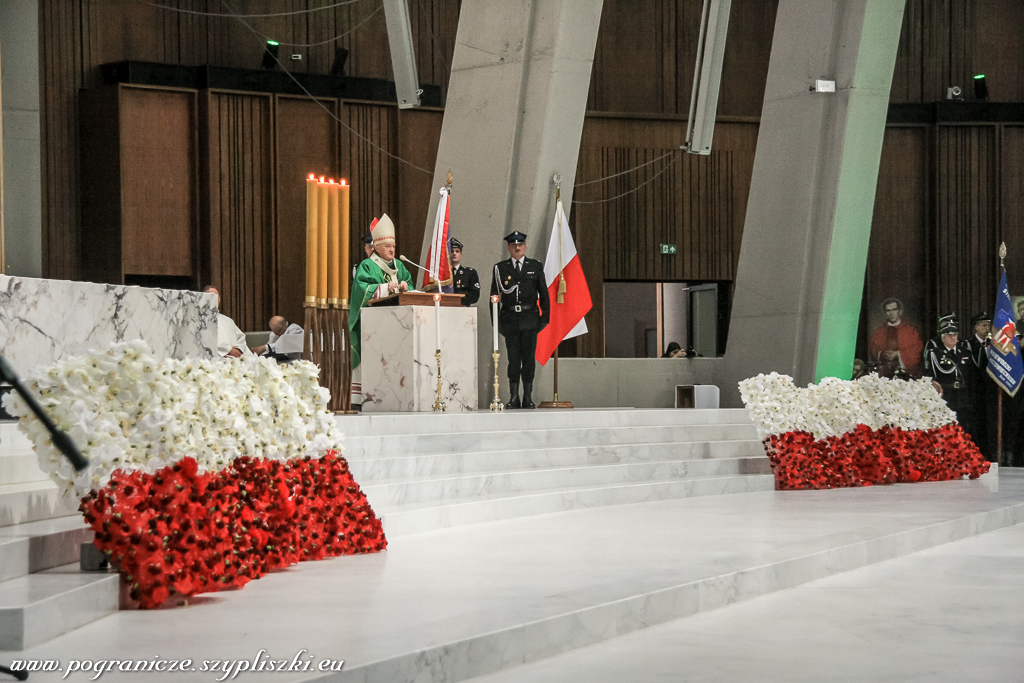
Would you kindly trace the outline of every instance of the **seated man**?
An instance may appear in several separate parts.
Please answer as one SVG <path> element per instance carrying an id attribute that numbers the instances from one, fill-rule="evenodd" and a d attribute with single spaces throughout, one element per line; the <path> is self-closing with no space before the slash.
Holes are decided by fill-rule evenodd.
<path id="1" fill-rule="evenodd" d="M 251 349 L 257 355 L 264 355 L 272 357 L 281 362 L 295 361 L 301 359 L 303 328 L 295 323 L 290 324 L 283 316 L 275 316 L 270 319 L 269 324 L 271 333 L 267 344 Z M 290 337 L 282 341 L 282 337 Z"/>
<path id="2" fill-rule="evenodd" d="M 357 383 L 356 369 L 360 362 L 360 309 L 368 305 L 370 301 L 384 297 L 394 293 L 408 291 L 413 288 L 412 276 L 401 261 L 395 259 L 395 231 L 393 221 L 384 213 L 379 220 L 375 220 L 370 230 L 373 237 L 374 253 L 360 263 L 352 286 L 349 322 L 351 333 L 351 345 L 353 376 L 353 386 Z"/>
<path id="3" fill-rule="evenodd" d="M 203 289 L 204 293 L 213 293 L 217 295 L 218 311 L 218 346 L 217 353 L 222 357 L 230 357 L 237 358 L 243 355 L 252 355 L 251 351 L 247 345 L 245 335 L 238 327 L 231 318 L 219 312 L 221 299 L 219 292 L 214 286 L 210 285 Z"/>

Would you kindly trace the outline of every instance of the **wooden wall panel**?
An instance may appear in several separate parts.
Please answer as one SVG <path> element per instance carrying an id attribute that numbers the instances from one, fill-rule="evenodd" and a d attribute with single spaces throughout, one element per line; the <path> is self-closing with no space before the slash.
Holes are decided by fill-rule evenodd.
<path id="1" fill-rule="evenodd" d="M 261 62 L 263 37 L 257 37 L 235 18 L 208 15 L 227 11 L 221 0 L 160 0 L 159 4 L 188 12 L 173 11 L 132 0 L 40 0 L 40 87 L 41 93 L 43 274 L 48 277 L 77 278 L 81 276 L 78 115 L 79 89 L 99 86 L 99 64 L 131 59 L 190 65 L 204 64 L 254 68 Z M 384 15 L 379 3 L 359 2 L 282 17 L 247 19 L 258 33 L 280 41 L 282 61 L 289 70 L 327 74 L 333 62 L 336 45 L 350 49 L 346 74 L 391 79 L 392 75 Z M 421 82 L 447 87 L 460 0 L 411 0 L 410 11 Z M 246 14 L 327 8 L 338 3 L 333 0 L 240 0 L 233 5 Z M 300 62 L 288 59 L 293 52 L 304 55 Z"/>
<path id="2" fill-rule="evenodd" d="M 684 115 L 688 113 L 703 0 L 653 0 L 641 3 L 630 0 L 605 0 L 595 56 L 588 110 L 615 112 L 649 112 Z M 721 115 L 759 115 L 761 108 L 778 0 L 734 0 L 724 60 L 719 109 Z"/>
<path id="3" fill-rule="evenodd" d="M 992 308 L 998 260 L 996 254 L 999 242 L 998 211 L 999 201 L 997 128 L 990 125 L 971 126 L 939 126 L 937 131 L 936 172 L 937 178 L 935 262 L 935 287 L 937 312 L 955 311 L 962 321 L 968 321 L 975 313 Z"/>
<path id="4" fill-rule="evenodd" d="M 1010 293 L 1014 296 L 1024 296 L 1024 124 L 1020 125 L 1007 125 L 1002 127 L 1000 214 L 1001 230 L 1000 241 L 1005 241 L 1008 252 L 1006 263 Z"/>
<path id="5" fill-rule="evenodd" d="M 439 188 L 432 187 L 433 173 L 441 131 L 443 111 L 416 110 L 410 109 L 398 111 L 398 156 L 416 165 L 395 162 L 398 173 L 401 202 L 400 222 L 396 223 L 396 231 L 400 238 L 398 244 L 400 251 L 413 260 L 418 260 L 428 218 L 429 204 L 433 195 Z M 450 222 L 451 233 L 455 238 L 460 236 L 460 226 L 465 225 L 465 213 L 460 217 L 458 195 L 459 180 L 453 182 Z M 472 245 L 467 245 L 467 265 L 479 266 Z M 419 169 L 429 169 L 427 173 Z"/>
<path id="6" fill-rule="evenodd" d="M 276 193 L 276 221 L 273 244 L 274 275 L 273 310 L 275 315 L 282 315 L 292 322 L 303 324 L 303 303 L 305 295 L 306 203 L 306 178 L 309 173 L 339 179 L 340 158 L 338 144 L 337 101 L 323 101 L 328 110 L 317 103 L 304 98 L 280 96 L 275 99 Z"/>
<path id="7" fill-rule="evenodd" d="M 397 107 L 363 104 L 347 104 L 342 113 L 343 126 L 340 132 L 340 174 L 352 181 L 351 200 L 352 254 L 362 254 L 362 236 L 369 232 L 372 219 L 386 212 L 396 225 L 396 238 L 399 244 L 406 244 L 405 236 L 397 232 L 401 221 L 401 204 L 398 185 L 398 173 L 393 157 L 397 147 Z"/>
<path id="8" fill-rule="evenodd" d="M 274 239 L 274 172 L 271 115 L 272 100 L 269 96 L 218 92 L 209 92 L 206 104 L 208 135 L 204 168 L 208 203 L 206 234 L 210 250 L 208 276 L 221 293 L 221 311 L 230 317 L 244 330 L 266 329 L 268 318 L 273 315 L 274 269 L 273 251 Z"/>
<path id="9" fill-rule="evenodd" d="M 120 143 L 123 270 L 125 274 L 196 276 L 195 253 L 198 215 L 197 198 L 197 148 L 196 93 L 191 91 L 167 91 L 122 87 L 120 101 L 121 138 Z"/>
<path id="10" fill-rule="evenodd" d="M 889 127 L 886 131 L 883 144 L 865 279 L 863 347 L 858 353 L 866 353 L 867 337 L 883 320 L 881 305 L 887 298 L 894 297 L 904 302 L 904 317 L 927 337 L 933 326 L 934 295 L 929 272 L 930 215 L 929 196 L 929 129 L 925 126 Z"/>

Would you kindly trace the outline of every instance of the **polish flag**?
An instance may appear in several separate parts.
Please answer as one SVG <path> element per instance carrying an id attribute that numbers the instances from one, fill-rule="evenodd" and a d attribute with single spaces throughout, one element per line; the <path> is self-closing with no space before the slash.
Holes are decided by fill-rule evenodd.
<path id="1" fill-rule="evenodd" d="M 591 297 L 563 207 L 562 202 L 557 200 L 556 212 L 544 268 L 551 308 L 549 324 L 538 334 L 535 359 L 544 366 L 562 340 L 585 334 L 588 330 L 583 316 L 593 307 Z M 563 291 L 559 301 L 559 289 Z"/>
<path id="2" fill-rule="evenodd" d="M 440 196 L 430 247 L 427 258 L 427 269 L 423 274 L 423 289 L 433 288 L 433 280 L 436 276 L 441 286 L 441 291 L 451 293 L 453 280 L 451 264 L 449 259 L 450 249 L 449 222 L 449 190 L 445 187 L 440 189 Z"/>

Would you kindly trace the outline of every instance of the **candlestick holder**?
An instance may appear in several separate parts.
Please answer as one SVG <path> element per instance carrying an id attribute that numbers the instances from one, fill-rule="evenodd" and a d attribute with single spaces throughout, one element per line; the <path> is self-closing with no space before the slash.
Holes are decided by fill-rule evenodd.
<path id="1" fill-rule="evenodd" d="M 496 412 L 503 411 L 505 406 L 499 399 L 499 381 L 498 372 L 500 353 L 497 351 L 493 351 L 492 356 L 494 363 L 494 397 L 490 405 L 490 412 Z"/>
<path id="2" fill-rule="evenodd" d="M 441 349 L 436 349 L 435 356 L 437 364 L 437 380 L 436 399 L 432 409 L 435 412 L 444 412 L 446 409 L 446 405 L 442 398 L 441 358 Z"/>

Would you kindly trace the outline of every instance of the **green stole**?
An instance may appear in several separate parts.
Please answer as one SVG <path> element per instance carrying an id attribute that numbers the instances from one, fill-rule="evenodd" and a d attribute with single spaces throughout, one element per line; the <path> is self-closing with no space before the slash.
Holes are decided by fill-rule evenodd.
<path id="1" fill-rule="evenodd" d="M 351 333 L 350 340 L 353 370 L 360 365 L 361 338 L 360 311 L 370 302 L 379 285 L 395 281 L 407 283 L 409 290 L 413 289 L 412 276 L 403 264 L 397 260 L 386 262 L 375 253 L 371 257 L 362 261 L 358 267 L 352 286 L 349 319 Z"/>

